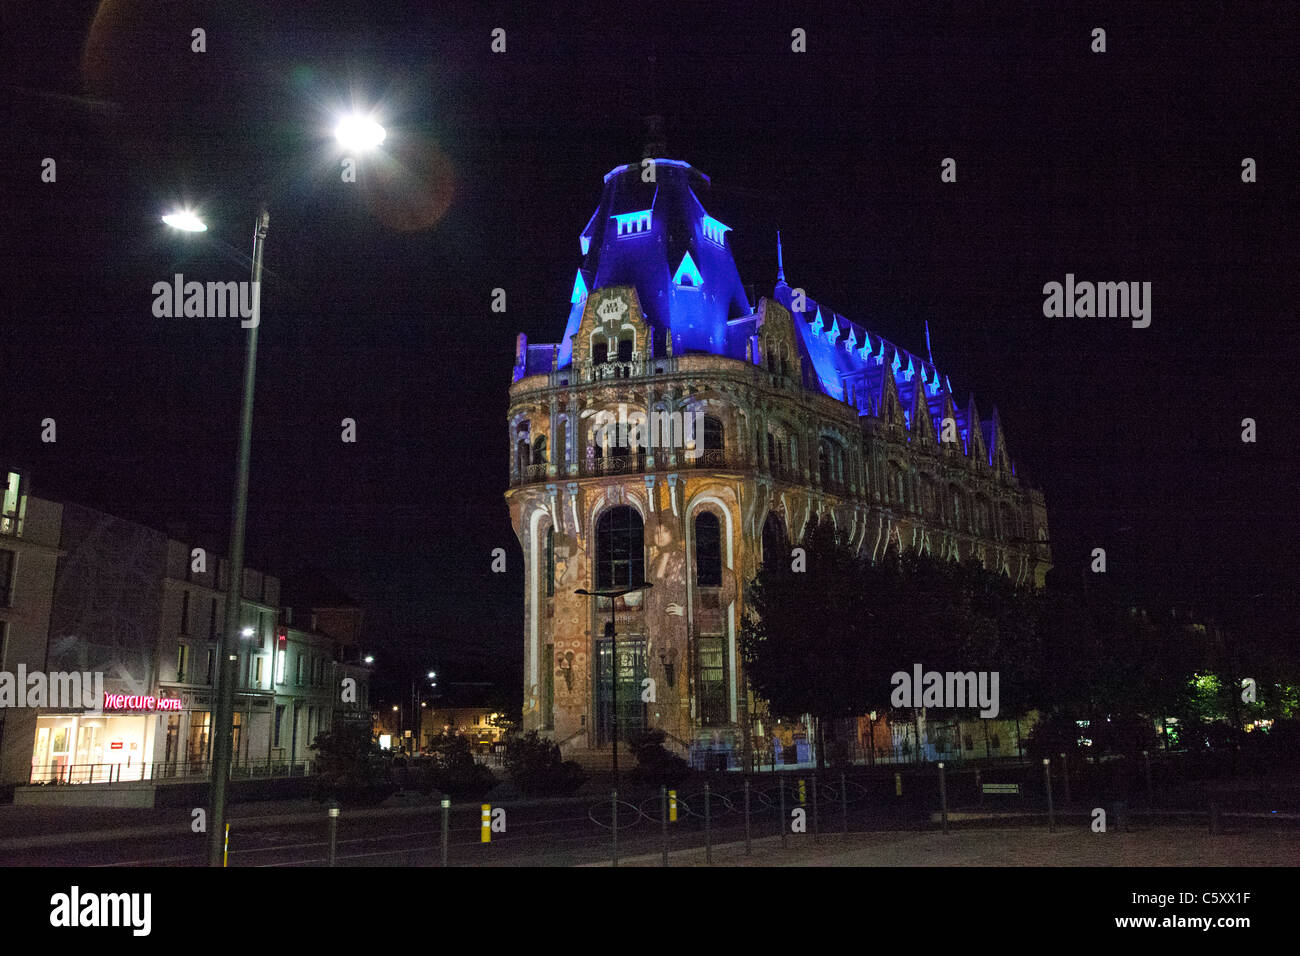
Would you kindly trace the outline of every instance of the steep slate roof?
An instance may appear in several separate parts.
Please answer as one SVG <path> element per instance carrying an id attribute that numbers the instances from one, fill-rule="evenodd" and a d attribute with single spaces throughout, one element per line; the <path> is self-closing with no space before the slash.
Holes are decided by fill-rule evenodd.
<path id="1" fill-rule="evenodd" d="M 663 354 L 664 330 L 672 331 L 674 353 L 708 352 L 745 360 L 748 339 L 756 330 L 755 306 L 742 283 L 725 233 L 730 229 L 710 216 L 698 196 L 709 187 L 709 177 L 680 160 L 655 159 L 655 183 L 643 182 L 641 164 L 625 164 L 606 173 L 600 202 L 578 239 L 584 259 L 576 273 L 566 330 L 554 358 L 560 370 L 572 364 L 572 336 L 577 333 L 587 292 L 614 285 L 634 286 L 649 324 L 656 329 L 656 354 Z M 805 373 L 805 386 L 856 406 L 861 415 L 881 415 L 889 376 L 908 430 L 914 430 L 918 397 L 929 414 L 931 440 L 939 440 L 946 411 L 956 420 L 964 452 L 971 455 L 979 445 L 991 464 L 1002 454 L 996 421 L 981 422 L 973 400 L 957 403 L 948 380 L 929 361 L 898 347 L 808 295 L 795 310 L 795 289 L 787 283 L 782 267 L 772 297 L 792 312 Z M 527 346 L 523 375 L 550 372 L 554 346 Z M 702 281 L 699 288 L 674 282 L 688 254 Z M 977 436 L 971 434 L 971 418 L 977 423 Z"/>

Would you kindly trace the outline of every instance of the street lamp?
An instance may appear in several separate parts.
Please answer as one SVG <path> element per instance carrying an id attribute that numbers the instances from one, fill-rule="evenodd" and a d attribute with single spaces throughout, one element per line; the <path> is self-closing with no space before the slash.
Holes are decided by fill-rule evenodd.
<path id="1" fill-rule="evenodd" d="M 256 216 L 251 274 L 252 303 L 250 324 L 240 323 L 248 332 L 241 411 L 235 494 L 233 506 L 229 564 L 230 576 L 219 662 L 217 701 L 213 722 L 212 811 L 209 823 L 209 866 L 220 866 L 223 858 L 227 789 L 232 754 L 234 690 L 241 624 L 245 532 L 258 331 L 260 324 L 260 292 L 264 246 L 269 227 L 269 212 L 263 203 Z M 383 143 L 384 129 L 372 120 L 355 118 L 342 120 L 336 133 L 350 147 L 360 150 Z M 163 221 L 173 228 L 190 232 L 206 231 L 207 226 L 190 210 L 179 210 L 163 217 Z"/>
<path id="2" fill-rule="evenodd" d="M 650 582 L 643 581 L 639 584 L 621 588 L 588 590 L 584 589 L 575 590 L 576 594 L 587 596 L 608 598 L 610 603 L 610 619 L 606 626 L 606 635 L 611 641 L 611 703 L 612 725 L 612 769 L 616 788 L 618 779 L 618 699 L 617 695 L 618 677 L 618 669 L 615 624 L 615 611 L 614 598 L 647 589 L 653 586 Z"/>

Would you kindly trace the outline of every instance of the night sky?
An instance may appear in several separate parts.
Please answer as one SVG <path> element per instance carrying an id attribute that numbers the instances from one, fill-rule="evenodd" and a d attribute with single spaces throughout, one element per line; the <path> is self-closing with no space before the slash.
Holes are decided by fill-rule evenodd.
<path id="1" fill-rule="evenodd" d="M 1109 580 L 1211 606 L 1294 603 L 1297 434 L 1287 411 L 1297 355 L 1297 4 L 871 4 L 846 15 L 785 3 L 776 19 L 743 6 L 632 4 L 519 11 L 520 4 L 175 2 L 106 2 L 92 35 L 97 3 L 5 4 L 2 49 L 5 273 L 0 361 L 0 457 L 31 474 L 32 489 L 225 547 L 232 489 L 244 336 L 237 319 L 154 318 L 152 285 L 161 280 L 246 280 L 257 201 L 270 204 L 248 527 L 250 565 L 286 576 L 307 565 L 322 569 L 366 608 L 366 643 L 396 670 L 440 665 L 451 680 L 521 681 L 522 560 L 502 496 L 508 482 L 507 397 L 517 332 L 551 343 L 562 333 L 584 228 L 609 168 L 642 157 L 641 117 L 663 113 L 669 157 L 690 161 L 714 181 L 700 200 L 727 225 L 743 281 L 770 296 L 779 227 L 789 283 L 904 348 L 924 355 L 928 319 L 935 361 L 963 402 L 972 390 L 985 419 L 997 404 L 1017 471 L 1046 492 L 1057 567 L 1082 576 L 1093 547 L 1107 548 Z M 1069 273 L 1080 280 L 1152 282 L 1152 326 L 1139 330 L 1122 318 L 1044 318 L 1042 286 Z M 383 158 L 362 160 L 357 184 L 342 183 L 332 113 L 351 102 L 373 108 L 390 133 Z M 212 228 L 199 238 L 170 232 L 157 218 L 180 200 L 201 208 Z M 508 551 L 508 573 L 489 572 L 494 547 Z M 57 443 L 40 442 L 41 419 L 57 419 Z M 1092 28 L 1106 28 L 1107 53 L 1090 53 Z M 957 159 L 957 183 L 940 182 L 942 158 Z M 806 29 L 808 53 L 790 52 L 792 28 Z M 1258 443 L 1241 442 L 1242 418 L 1257 420 Z M 357 420 L 357 443 L 340 441 L 342 418 Z M 192 28 L 205 28 L 207 53 L 190 52 Z M 1242 183 L 1242 158 L 1257 160 L 1258 182 Z M 57 160 L 57 182 L 40 182 L 43 158 Z M 490 52 L 493 28 L 506 29 L 506 53 Z M 490 310 L 496 287 L 507 291 L 506 314 Z"/>

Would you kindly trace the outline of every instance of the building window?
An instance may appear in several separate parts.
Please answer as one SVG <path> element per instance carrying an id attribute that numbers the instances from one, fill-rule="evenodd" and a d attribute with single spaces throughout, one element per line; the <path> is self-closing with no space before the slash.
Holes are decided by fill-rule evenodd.
<path id="1" fill-rule="evenodd" d="M 633 345 L 633 338 L 620 338 L 617 343 L 617 354 L 619 362 L 628 362 L 632 361 Z"/>
<path id="2" fill-rule="evenodd" d="M 644 582 L 644 527 L 640 516 L 631 506 L 621 506 L 609 510 L 602 514 L 597 523 L 596 536 L 596 587 L 603 589 L 638 585 Z"/>
<path id="3" fill-rule="evenodd" d="M 546 540 L 546 597 L 553 597 L 555 593 L 555 565 L 554 532 L 553 527 L 547 529 Z"/>
<path id="4" fill-rule="evenodd" d="M 547 441 L 545 435 L 538 435 L 533 442 L 531 463 L 535 465 L 540 464 L 545 464 L 547 460 Z"/>
<path id="5" fill-rule="evenodd" d="M 10 607 L 13 588 L 15 560 L 15 552 L 7 550 L 0 550 L 0 607 Z"/>
<path id="6" fill-rule="evenodd" d="M 698 644 L 700 684 L 700 695 L 699 700 L 702 723 L 706 726 L 715 726 L 727 723 L 728 713 L 726 694 L 725 649 L 722 635 L 700 637 Z"/>
<path id="7" fill-rule="evenodd" d="M 277 748 L 281 747 L 281 732 L 285 705 L 277 705 L 275 708 L 274 721 L 274 738 L 273 746 Z"/>
<path id="8" fill-rule="evenodd" d="M 304 681 L 304 675 L 305 655 L 300 653 L 297 659 L 296 672 L 296 683 L 299 685 L 303 685 Z"/>
<path id="9" fill-rule="evenodd" d="M 176 661 L 176 680 L 179 682 L 185 681 L 188 670 L 189 652 L 189 646 L 181 642 L 178 646 Z"/>
<path id="10" fill-rule="evenodd" d="M 701 587 L 720 587 L 722 583 L 722 566 L 720 524 L 717 516 L 710 512 L 702 512 L 697 517 L 695 523 L 695 549 L 697 584 Z"/>
<path id="11" fill-rule="evenodd" d="M 216 651 L 212 648 L 208 648 L 206 652 L 206 673 L 205 684 L 212 685 L 213 681 L 216 656 Z"/>
<path id="12" fill-rule="evenodd" d="M 182 594 L 181 621 L 181 632 L 187 635 L 191 633 L 190 626 L 190 594 L 188 590 L 184 590 Z"/>
<path id="13" fill-rule="evenodd" d="M 721 458 L 725 445 L 725 431 L 722 421 L 714 417 L 706 415 L 703 420 L 703 449 L 706 454 L 710 452 L 716 453 L 713 457 Z"/>
<path id="14" fill-rule="evenodd" d="M 276 653 L 275 684 L 283 684 L 284 680 L 286 659 L 286 651 L 284 648 L 283 641 Z"/>
<path id="15" fill-rule="evenodd" d="M 652 215 L 652 210 L 644 210 L 613 216 L 617 225 L 616 237 L 623 237 L 641 234 L 649 231 L 651 227 Z"/>
<path id="16" fill-rule="evenodd" d="M 593 364 L 604 364 L 608 359 L 608 342 L 599 342 L 592 345 L 592 360 Z"/>
<path id="17" fill-rule="evenodd" d="M 762 534 L 762 562 L 779 561 L 788 547 L 788 542 L 782 522 L 776 513 L 769 513 L 764 524 Z"/>

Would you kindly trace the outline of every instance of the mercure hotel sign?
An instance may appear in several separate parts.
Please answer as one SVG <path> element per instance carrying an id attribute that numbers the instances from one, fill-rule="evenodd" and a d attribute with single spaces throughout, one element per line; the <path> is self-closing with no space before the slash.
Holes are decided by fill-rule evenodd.
<path id="1" fill-rule="evenodd" d="M 182 711 L 182 700 L 178 698 L 104 693 L 103 710 L 140 710 L 152 712 L 172 711 L 177 712 Z"/>

